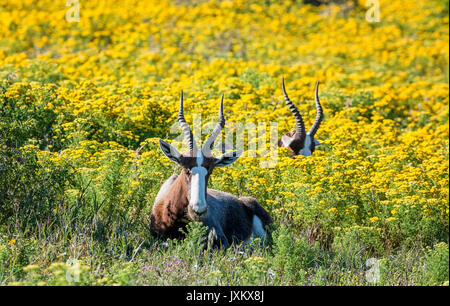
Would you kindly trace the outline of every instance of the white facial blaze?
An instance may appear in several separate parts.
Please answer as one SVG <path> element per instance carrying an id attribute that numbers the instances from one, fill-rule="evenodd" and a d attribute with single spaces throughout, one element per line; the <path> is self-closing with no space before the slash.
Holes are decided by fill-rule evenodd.
<path id="1" fill-rule="evenodd" d="M 283 135 L 281 139 L 282 142 L 284 147 L 287 148 L 288 148 L 294 139 L 291 137 L 284 135 Z"/>
<path id="2" fill-rule="evenodd" d="M 206 211 L 207 205 L 205 196 L 206 192 L 206 181 L 207 169 L 201 166 L 203 162 L 203 154 L 201 150 L 198 150 L 196 160 L 197 166 L 192 168 L 191 171 L 192 175 L 191 179 L 190 202 L 189 204 L 195 213 L 200 214 Z"/>
<path id="3" fill-rule="evenodd" d="M 305 141 L 304 146 L 302 150 L 298 153 L 304 156 L 311 156 L 312 154 L 310 147 L 311 147 L 311 137 L 308 132 L 305 139 Z"/>

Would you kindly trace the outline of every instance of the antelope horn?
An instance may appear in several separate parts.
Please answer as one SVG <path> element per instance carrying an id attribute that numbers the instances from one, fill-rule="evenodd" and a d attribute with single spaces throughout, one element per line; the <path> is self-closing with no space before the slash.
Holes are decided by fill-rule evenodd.
<path id="1" fill-rule="evenodd" d="M 211 134 L 205 142 L 202 149 L 206 155 L 210 154 L 210 152 L 216 139 L 221 132 L 225 125 L 225 119 L 223 113 L 223 102 L 224 96 L 222 93 L 219 110 L 219 117 L 218 122 L 214 128 Z"/>
<path id="2" fill-rule="evenodd" d="M 316 110 L 317 114 L 315 120 L 308 133 L 313 137 L 317 131 L 324 117 L 322 108 L 319 100 L 318 93 L 319 81 L 317 81 L 315 91 L 315 100 Z"/>
<path id="3" fill-rule="evenodd" d="M 183 106 L 183 92 L 181 89 L 180 100 L 179 110 L 177 118 L 184 135 L 184 139 L 188 147 L 189 152 L 195 153 L 197 150 L 196 144 L 191 130 L 184 117 Z"/>
<path id="4" fill-rule="evenodd" d="M 284 82 L 284 77 L 282 77 L 282 88 L 285 101 L 295 118 L 296 124 L 295 134 L 294 137 L 297 138 L 304 140 L 306 138 L 306 134 L 304 122 L 300 113 L 298 110 L 290 100 L 286 92 Z"/>

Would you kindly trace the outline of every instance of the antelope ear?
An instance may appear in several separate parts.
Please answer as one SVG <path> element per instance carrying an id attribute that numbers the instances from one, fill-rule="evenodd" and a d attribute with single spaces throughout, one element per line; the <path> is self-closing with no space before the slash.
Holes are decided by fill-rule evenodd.
<path id="1" fill-rule="evenodd" d="M 215 164 L 215 167 L 221 167 L 229 165 L 238 159 L 242 153 L 242 150 L 238 150 L 231 152 L 227 152 L 217 158 L 217 160 Z"/>
<path id="2" fill-rule="evenodd" d="M 159 142 L 160 148 L 166 157 L 167 157 L 174 162 L 180 165 L 181 165 L 181 155 L 176 148 L 166 142 L 161 139 L 159 139 Z"/>

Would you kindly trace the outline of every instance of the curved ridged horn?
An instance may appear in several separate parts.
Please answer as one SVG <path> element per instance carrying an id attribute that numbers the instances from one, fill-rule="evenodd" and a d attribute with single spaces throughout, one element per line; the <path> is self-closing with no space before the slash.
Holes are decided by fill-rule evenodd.
<path id="1" fill-rule="evenodd" d="M 299 138 L 303 140 L 306 138 L 306 134 L 304 122 L 300 113 L 298 110 L 290 100 L 286 92 L 284 82 L 284 76 L 282 79 L 282 88 L 285 101 L 293 115 L 294 115 L 296 123 L 296 128 L 295 130 L 296 132 L 294 136 L 295 138 Z"/>
<path id="2" fill-rule="evenodd" d="M 315 91 L 315 98 L 316 112 L 317 112 L 315 120 L 308 133 L 313 137 L 317 131 L 324 117 L 322 108 L 319 100 L 318 93 L 319 81 L 317 81 Z"/>
<path id="3" fill-rule="evenodd" d="M 209 154 L 212 149 L 214 142 L 218 136 L 221 132 L 225 125 L 225 119 L 223 113 L 223 102 L 224 96 L 222 93 L 219 110 L 219 117 L 218 122 L 214 128 L 211 134 L 205 142 L 203 146 L 203 149 L 204 153 Z"/>
<path id="4" fill-rule="evenodd" d="M 180 100 L 179 110 L 178 114 L 177 119 L 182 130 L 184 135 L 184 139 L 188 147 L 189 152 L 196 153 L 197 149 L 193 135 L 192 131 L 191 130 L 184 117 L 183 106 L 183 92 L 181 89 Z"/>

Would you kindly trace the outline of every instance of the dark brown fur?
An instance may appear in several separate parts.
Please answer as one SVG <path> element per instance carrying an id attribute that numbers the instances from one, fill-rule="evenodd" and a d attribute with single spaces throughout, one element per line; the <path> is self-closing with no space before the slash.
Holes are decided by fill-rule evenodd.
<path id="1" fill-rule="evenodd" d="M 186 214 L 186 208 L 189 202 L 187 195 L 189 195 L 187 191 L 189 187 L 185 171 L 182 171 L 170 188 L 168 194 L 164 199 L 154 204 L 151 217 L 151 224 L 150 228 L 152 233 L 168 238 L 178 238 L 181 234 L 179 229 L 185 226 L 186 222 L 183 221 Z"/>

